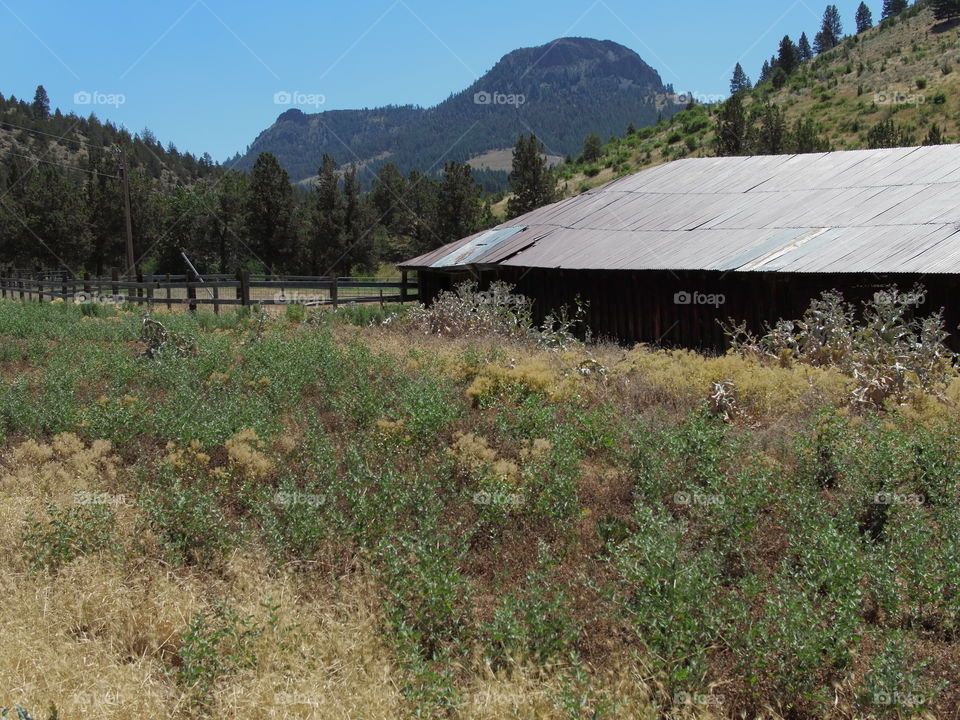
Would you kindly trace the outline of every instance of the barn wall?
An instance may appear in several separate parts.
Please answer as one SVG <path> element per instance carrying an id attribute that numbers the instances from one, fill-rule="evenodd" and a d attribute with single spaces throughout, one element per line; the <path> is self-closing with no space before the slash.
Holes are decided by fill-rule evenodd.
<path id="1" fill-rule="evenodd" d="M 782 318 L 799 318 L 812 300 L 828 289 L 837 289 L 857 305 L 892 284 L 909 291 L 919 281 L 928 291 L 922 315 L 944 307 L 947 331 L 951 332 L 951 344 L 960 350 L 960 304 L 957 300 L 958 281 L 954 276 L 812 274 L 744 273 L 722 273 L 714 271 L 580 271 L 497 267 L 480 273 L 482 288 L 498 278 L 515 285 L 517 291 L 534 299 L 534 309 L 538 319 L 565 304 L 572 308 L 577 296 L 589 301 L 588 323 L 595 337 L 630 343 L 638 342 L 706 350 L 721 350 L 727 345 L 718 320 L 746 320 L 750 329 L 758 331 Z M 442 272 L 420 271 L 421 292 L 427 303 L 442 290 L 462 281 Z"/>

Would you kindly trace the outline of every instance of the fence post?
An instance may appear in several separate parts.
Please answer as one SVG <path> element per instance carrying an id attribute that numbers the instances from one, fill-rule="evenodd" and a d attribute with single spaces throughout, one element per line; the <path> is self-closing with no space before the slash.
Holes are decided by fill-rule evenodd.
<path id="1" fill-rule="evenodd" d="M 196 313 L 197 309 L 196 296 L 196 287 L 192 284 L 198 282 L 198 277 L 192 270 L 188 270 L 187 275 L 187 281 L 188 285 L 187 290 L 187 296 L 190 301 L 189 306 L 189 311 L 192 313 Z"/>
<path id="2" fill-rule="evenodd" d="M 84 272 L 83 292 L 89 300 L 91 292 L 90 281 L 90 272 Z"/>
<path id="3" fill-rule="evenodd" d="M 167 301 L 166 306 L 169 313 L 172 309 L 172 305 L 170 301 L 171 297 L 171 289 L 170 285 L 171 281 L 170 275 L 168 272 L 165 277 L 166 291 L 166 297 Z"/>
<path id="4" fill-rule="evenodd" d="M 330 293 L 330 297 L 332 304 L 335 309 L 338 308 L 338 280 L 336 276 L 331 277 Z"/>
<path id="5" fill-rule="evenodd" d="M 237 293 L 237 298 L 240 302 L 241 306 L 249 306 L 250 302 L 250 289 L 249 285 L 250 281 L 250 276 L 248 271 L 238 269 L 236 276 L 239 283 L 236 293 Z"/>
<path id="6" fill-rule="evenodd" d="M 117 283 L 119 279 L 119 273 L 117 268 L 111 268 L 111 280 L 113 281 L 111 285 L 111 292 L 114 297 L 114 301 L 119 295 L 119 286 Z"/>
<path id="7" fill-rule="evenodd" d="M 20 292 L 20 300 L 24 302 L 25 296 L 25 286 L 21 271 L 17 273 L 19 281 L 18 284 Z"/>
<path id="8" fill-rule="evenodd" d="M 151 274 L 148 279 L 148 286 L 146 289 L 146 298 L 148 313 L 152 314 L 153 310 L 154 288 L 154 284 L 155 280 L 153 275 Z"/>
<path id="9" fill-rule="evenodd" d="M 142 285 L 144 281 L 144 277 L 141 270 L 137 270 L 136 275 L 136 281 L 138 285 Z M 142 287 L 137 287 L 135 294 L 137 298 L 142 298 L 144 293 Z M 133 297 L 134 293 L 132 288 L 129 296 Z M 138 301 L 138 305 L 140 304 Z"/>
<path id="10" fill-rule="evenodd" d="M 407 271 L 402 271 L 401 274 L 400 303 L 403 304 L 407 301 L 408 297 L 408 278 Z"/>
<path id="11" fill-rule="evenodd" d="M 213 305 L 214 315 L 220 315 L 219 294 L 219 286 L 215 284 L 213 286 L 213 297 L 214 301 Z"/>

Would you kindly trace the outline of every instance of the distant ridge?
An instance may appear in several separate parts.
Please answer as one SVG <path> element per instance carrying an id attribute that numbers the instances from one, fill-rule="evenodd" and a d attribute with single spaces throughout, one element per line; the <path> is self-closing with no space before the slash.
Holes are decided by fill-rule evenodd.
<path id="1" fill-rule="evenodd" d="M 671 87 L 663 83 L 659 74 L 633 51 L 615 42 L 581 38 L 562 38 L 544 46 L 518 49 L 506 55 L 486 74 L 468 87 L 434 107 L 395 106 L 358 110 L 338 110 L 307 114 L 294 107 L 285 111 L 257 137 L 239 163 L 240 168 L 249 169 L 261 151 L 273 153 L 296 182 L 314 177 L 325 152 L 342 164 L 356 163 L 373 169 L 390 159 L 404 170 L 438 171 L 447 160 L 465 161 L 488 152 L 512 147 L 519 135 L 535 132 L 553 156 L 578 155 L 586 135 L 597 132 L 602 138 L 622 134 L 629 124 L 640 127 L 656 123 L 659 117 L 669 117 L 681 109 Z"/>

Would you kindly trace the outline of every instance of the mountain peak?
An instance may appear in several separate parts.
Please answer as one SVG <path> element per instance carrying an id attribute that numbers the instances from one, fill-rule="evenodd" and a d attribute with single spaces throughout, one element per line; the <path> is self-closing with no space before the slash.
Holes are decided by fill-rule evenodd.
<path id="1" fill-rule="evenodd" d="M 629 124 L 639 127 L 655 123 L 660 116 L 668 117 L 680 109 L 665 96 L 672 90 L 663 84 L 659 74 L 632 50 L 613 41 L 579 37 L 563 37 L 541 46 L 517 49 L 503 56 L 482 78 L 434 107 L 394 106 L 360 110 L 336 110 L 306 115 L 296 108 L 288 109 L 254 141 L 239 167 L 250 168 L 260 152 L 271 151 L 296 182 L 315 175 L 325 152 L 342 164 L 353 163 L 373 169 L 388 160 L 396 163 L 403 171 L 436 169 L 435 148 L 445 148 L 444 160 L 465 162 L 485 154 L 513 147 L 518 137 L 533 132 L 545 143 L 548 153 L 555 156 L 579 154 L 586 134 L 596 133 L 604 137 L 622 133 Z M 486 179 L 498 187 L 506 186 L 506 172 L 496 171 Z"/>

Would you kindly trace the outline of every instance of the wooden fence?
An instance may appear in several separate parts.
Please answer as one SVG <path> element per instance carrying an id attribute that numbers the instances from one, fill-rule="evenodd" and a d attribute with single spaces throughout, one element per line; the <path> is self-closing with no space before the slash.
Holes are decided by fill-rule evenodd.
<path id="1" fill-rule="evenodd" d="M 334 306 L 351 303 L 404 303 L 417 300 L 418 290 L 416 282 L 411 284 L 406 273 L 395 279 L 252 275 L 244 271 L 231 275 L 205 275 L 202 280 L 192 273 L 184 275 L 144 275 L 135 279 L 121 278 L 115 270 L 110 278 L 70 277 L 61 272 L 29 272 L 0 269 L 0 298 L 43 301 L 63 300 L 67 302 L 117 304 L 128 302 L 150 307 L 166 305 L 167 309 L 183 305 L 194 312 L 201 306 L 208 305 L 218 314 L 222 306 L 279 305 Z"/>

